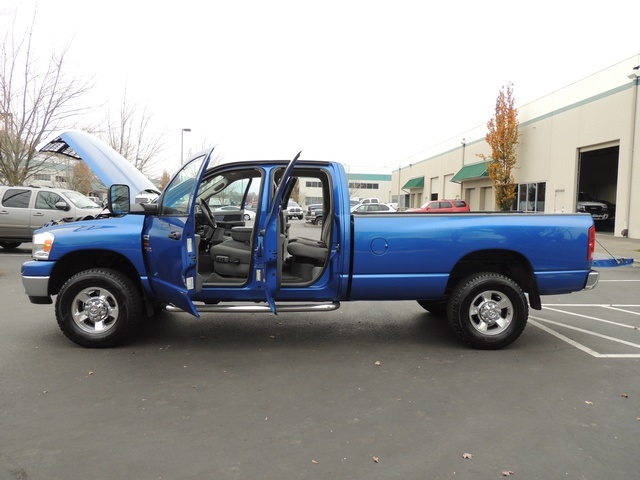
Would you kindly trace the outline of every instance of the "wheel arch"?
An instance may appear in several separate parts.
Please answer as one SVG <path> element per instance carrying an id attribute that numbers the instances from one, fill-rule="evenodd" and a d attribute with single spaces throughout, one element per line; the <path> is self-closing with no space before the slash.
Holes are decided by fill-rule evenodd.
<path id="1" fill-rule="evenodd" d="M 541 310 L 541 301 L 532 265 L 525 256 L 512 250 L 502 249 L 478 250 L 468 254 L 458 261 L 452 270 L 447 285 L 447 293 L 451 292 L 460 281 L 470 275 L 482 272 L 491 272 L 501 274 L 510 278 L 516 282 L 528 296 L 530 306 L 537 310 Z"/>
<path id="2" fill-rule="evenodd" d="M 49 286 L 49 293 L 53 295 L 57 294 L 64 283 L 75 274 L 88 269 L 100 267 L 105 268 L 109 268 L 120 272 L 127 276 L 134 284 L 142 295 L 144 292 L 139 273 L 133 264 L 128 258 L 121 254 L 113 251 L 100 249 L 92 249 L 72 252 L 57 261 L 52 271 Z"/>

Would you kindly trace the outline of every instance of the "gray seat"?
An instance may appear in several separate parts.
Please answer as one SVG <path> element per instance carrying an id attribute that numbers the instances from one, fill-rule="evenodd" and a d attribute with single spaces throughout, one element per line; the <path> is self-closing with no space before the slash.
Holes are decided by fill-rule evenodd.
<path id="1" fill-rule="evenodd" d="M 287 247 L 289 254 L 296 258 L 306 258 L 315 260 L 320 262 L 324 262 L 328 256 L 330 243 L 331 227 L 330 215 L 327 215 L 326 221 L 323 223 L 321 233 L 321 240 L 316 240 L 302 237 L 290 240 Z"/>
<path id="2" fill-rule="evenodd" d="M 214 271 L 221 275 L 239 277 L 247 277 L 249 274 L 249 270 L 252 254 L 251 242 L 252 232 L 252 227 L 233 227 L 231 230 L 231 237 L 221 243 L 212 246 L 210 250 L 210 254 L 214 262 Z"/>

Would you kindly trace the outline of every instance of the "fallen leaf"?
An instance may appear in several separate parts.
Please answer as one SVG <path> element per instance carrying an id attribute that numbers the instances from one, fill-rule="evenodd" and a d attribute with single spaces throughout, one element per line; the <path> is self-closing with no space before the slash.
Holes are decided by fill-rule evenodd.
<path id="1" fill-rule="evenodd" d="M 474 455 L 469 453 L 464 453 L 463 456 L 464 459 L 472 459 Z"/>
<path id="2" fill-rule="evenodd" d="M 629 398 L 629 395 L 625 393 L 624 393 L 620 395 L 622 396 L 620 397 L 625 398 Z"/>
<path id="3" fill-rule="evenodd" d="M 94 374 L 94 372 L 93 371 L 89 371 L 88 374 L 89 376 L 90 374 L 90 376 Z"/>
<path id="4" fill-rule="evenodd" d="M 502 476 L 510 476 L 516 474 L 512 471 L 502 471 Z"/>
<path id="5" fill-rule="evenodd" d="M 372 459 L 375 463 L 379 463 L 380 460 L 379 457 L 375 456 L 373 456 Z"/>
<path id="6" fill-rule="evenodd" d="M 376 361 L 374 364 L 377 366 L 380 366 L 381 364 L 381 362 L 380 361 Z"/>
<path id="7" fill-rule="evenodd" d="M 312 459 L 312 463 L 315 464 L 319 464 L 317 463 L 319 462 L 314 459 Z"/>
<path id="8" fill-rule="evenodd" d="M 589 405 L 593 405 L 593 402 L 589 401 L 585 401 L 585 403 Z"/>

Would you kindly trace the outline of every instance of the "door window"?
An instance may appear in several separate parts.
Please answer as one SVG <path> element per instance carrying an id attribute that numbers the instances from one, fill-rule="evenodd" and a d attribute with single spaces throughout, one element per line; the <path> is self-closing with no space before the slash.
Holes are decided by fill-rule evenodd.
<path id="1" fill-rule="evenodd" d="M 160 211 L 160 215 L 170 215 L 183 216 L 188 214 L 191 201 L 191 196 L 195 181 L 202 165 L 206 158 L 206 154 L 196 158 L 182 168 L 182 170 L 175 176 L 167 187 L 164 194 Z"/>
<path id="2" fill-rule="evenodd" d="M 55 206 L 57 202 L 63 201 L 61 196 L 54 192 L 42 191 L 37 193 L 35 208 L 38 209 L 48 209 L 55 210 L 56 208 Z"/>

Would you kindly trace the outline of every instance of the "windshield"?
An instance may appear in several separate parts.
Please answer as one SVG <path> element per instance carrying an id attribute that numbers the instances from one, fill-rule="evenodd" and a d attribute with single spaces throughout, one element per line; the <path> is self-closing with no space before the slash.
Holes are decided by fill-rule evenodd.
<path id="1" fill-rule="evenodd" d="M 87 209 L 96 209 L 101 208 L 100 206 L 81 193 L 74 191 L 64 191 L 65 194 L 74 205 L 76 208 Z"/>

